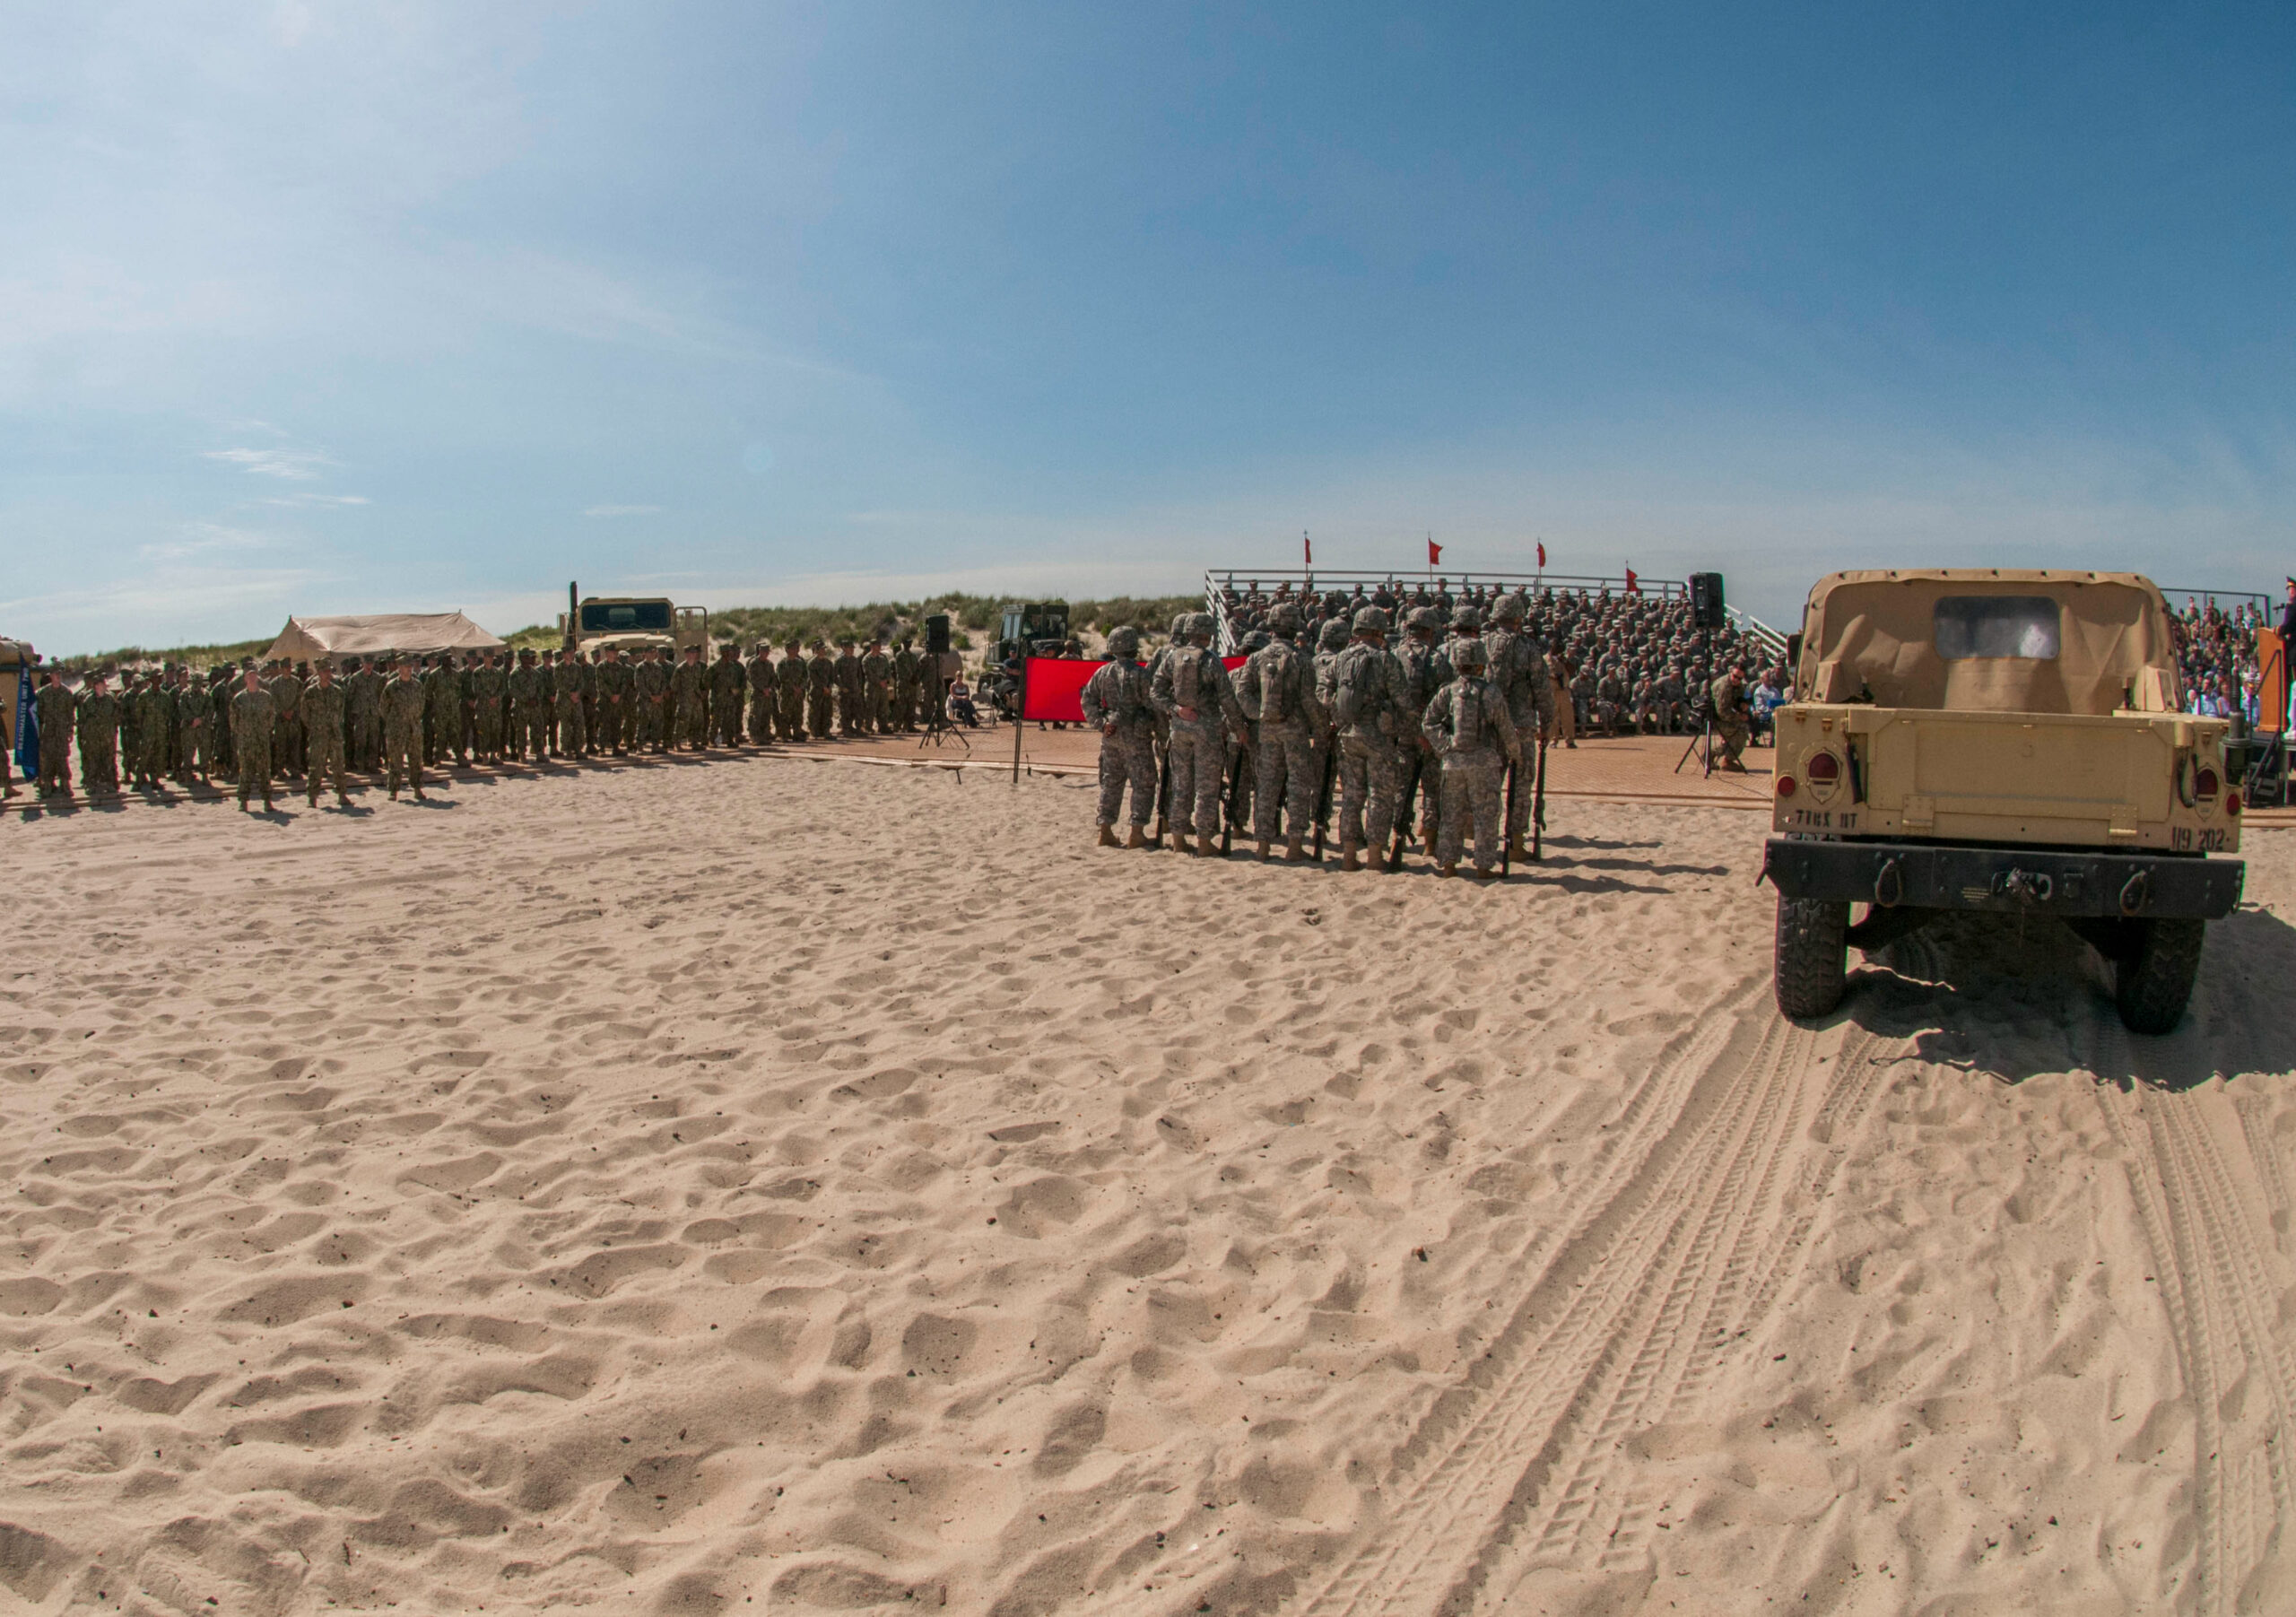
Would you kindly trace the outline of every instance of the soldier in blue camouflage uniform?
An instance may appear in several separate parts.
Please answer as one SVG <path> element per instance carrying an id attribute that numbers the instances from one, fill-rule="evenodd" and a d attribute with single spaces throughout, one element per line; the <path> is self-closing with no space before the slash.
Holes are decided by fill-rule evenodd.
<path id="1" fill-rule="evenodd" d="M 1152 729 L 1154 712 L 1146 672 L 1136 660 L 1139 630 L 1128 627 L 1113 630 L 1109 638 L 1109 658 L 1089 678 L 1081 695 L 1083 721 L 1102 734 L 1099 768 L 1098 842 L 1102 847 L 1118 847 L 1113 830 L 1127 784 L 1131 792 L 1129 839 L 1121 846 L 1135 848 L 1147 847 L 1146 828 L 1153 812 L 1157 777 Z"/>
<path id="2" fill-rule="evenodd" d="M 1254 765 L 1254 834 L 1258 857 L 1265 859 L 1283 820 L 1286 861 L 1300 861 L 1319 781 L 1315 775 L 1311 737 L 1326 724 L 1315 688 L 1312 663 L 1292 642 L 1301 628 L 1299 610 L 1287 600 L 1271 609 L 1268 620 L 1269 643 L 1250 656 L 1238 685 L 1239 700 L 1248 717 L 1257 726 L 1257 744 Z"/>
<path id="3" fill-rule="evenodd" d="M 1338 728 L 1340 797 L 1338 831 L 1343 871 L 1360 870 L 1363 849 L 1372 849 L 1375 861 L 1386 850 L 1396 820 L 1405 746 L 1416 746 L 1419 710 L 1413 706 L 1409 681 L 1403 665 L 1386 644 L 1387 615 L 1379 607 L 1366 605 L 1352 614 L 1353 641 L 1335 659 L 1327 700 Z"/>
<path id="4" fill-rule="evenodd" d="M 1448 649 L 1455 677 L 1435 694 L 1422 722 L 1422 731 L 1440 757 L 1443 778 L 1441 821 L 1435 848 L 1439 875 L 1455 876 L 1470 817 L 1474 830 L 1474 868 L 1477 877 L 1486 876 L 1498 861 L 1502 817 L 1501 786 L 1505 761 L 1520 761 L 1521 745 L 1504 702 L 1483 677 L 1487 650 L 1478 636 L 1457 638 Z"/>
<path id="5" fill-rule="evenodd" d="M 1190 613 L 1175 620 L 1173 639 L 1151 665 L 1151 703 L 1167 718 L 1170 787 L 1170 812 L 1177 849 L 1203 856 L 1214 854 L 1231 735 L 1239 744 L 1245 738 L 1247 720 L 1222 660 L 1209 650 L 1213 625 L 1209 613 Z"/>

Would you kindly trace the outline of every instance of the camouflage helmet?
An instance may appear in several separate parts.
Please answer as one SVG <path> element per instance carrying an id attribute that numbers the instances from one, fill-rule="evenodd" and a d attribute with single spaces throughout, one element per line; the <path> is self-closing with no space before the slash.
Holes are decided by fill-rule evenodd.
<path id="1" fill-rule="evenodd" d="M 1193 613 L 1181 613 L 1172 619 L 1170 631 L 1170 639 L 1177 641 L 1185 638 L 1193 631 L 1191 626 L 1196 614 Z"/>
<path id="2" fill-rule="evenodd" d="M 1462 671 L 1483 669 L 1486 665 L 1487 648 L 1479 639 L 1467 639 L 1458 642 L 1451 648 L 1450 658 L 1455 667 Z"/>
<path id="3" fill-rule="evenodd" d="M 1266 627 L 1270 631 L 1296 634 L 1301 627 L 1301 617 L 1296 605 L 1287 600 L 1280 602 L 1271 608 L 1267 615 Z"/>
<path id="4" fill-rule="evenodd" d="M 1204 612 L 1187 613 L 1186 633 L 1190 639 L 1199 636 L 1210 637 L 1213 634 L 1215 627 L 1213 614 Z"/>
<path id="5" fill-rule="evenodd" d="M 1501 596 L 1492 605 L 1492 613 L 1493 621 L 1499 622 L 1521 622 L 1528 612 L 1528 602 L 1523 594 L 1518 591 Z"/>
<path id="6" fill-rule="evenodd" d="M 1407 629 L 1434 630 L 1440 628 L 1440 619 L 1433 608 L 1422 605 L 1413 608 L 1405 615 L 1405 622 Z"/>
<path id="7" fill-rule="evenodd" d="M 1339 649 L 1346 644 L 1350 632 L 1347 621 L 1337 617 L 1331 617 L 1323 621 L 1318 634 L 1317 649 L 1320 651 L 1330 651 Z"/>
<path id="8" fill-rule="evenodd" d="M 1265 648 L 1270 643 L 1271 637 L 1264 630 L 1256 629 L 1247 635 L 1240 648 L 1248 655 Z"/>
<path id="9" fill-rule="evenodd" d="M 1384 633 L 1387 627 L 1387 613 L 1377 605 L 1365 605 L 1354 613 L 1352 622 L 1353 630 L 1358 633 Z"/>
<path id="10" fill-rule="evenodd" d="M 1451 629 L 1460 631 L 1474 631 L 1479 633 L 1482 627 L 1482 614 L 1474 605 L 1463 605 L 1455 612 L 1451 619 Z"/>
<path id="11" fill-rule="evenodd" d="M 1135 627 L 1123 626 L 1110 631 L 1107 643 L 1110 657 L 1128 659 L 1137 656 L 1141 633 Z"/>

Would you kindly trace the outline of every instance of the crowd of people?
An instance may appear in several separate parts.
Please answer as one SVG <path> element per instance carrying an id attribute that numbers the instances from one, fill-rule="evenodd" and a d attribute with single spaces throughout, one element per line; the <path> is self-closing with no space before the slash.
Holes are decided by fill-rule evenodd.
<path id="1" fill-rule="evenodd" d="M 1752 670 L 1770 708 L 1786 699 L 1788 676 L 1776 646 L 1735 625 L 1709 632 L 1694 628 L 1688 597 L 1639 590 L 1542 588 L 1527 597 L 1527 630 L 1559 663 L 1552 674 L 1570 700 L 1561 742 L 1575 746 L 1577 735 L 1683 735 L 1701 727 L 1701 699 L 1719 674 L 1734 666 Z M 1258 580 L 1227 578 L 1219 587 L 1231 646 L 1247 652 L 1263 642 L 1271 613 L 1286 604 L 1300 614 L 1304 642 L 1316 645 L 1327 623 L 1347 622 L 1366 605 L 1378 607 L 1393 622 L 1405 613 L 1426 610 L 1447 630 L 1456 613 L 1469 612 L 1486 621 L 1496 603 L 1512 592 L 1494 582 L 1454 581 L 1439 574 L 1431 580 L 1354 582 L 1350 588 L 1314 591 L 1283 581 L 1265 590 Z"/>
<path id="2" fill-rule="evenodd" d="M 1412 825 L 1442 875 L 1455 875 L 1472 832 L 1474 873 L 1484 877 L 1523 851 L 1540 779 L 1534 750 L 1552 740 L 1572 745 L 1571 663 L 1540 630 L 1627 637 L 1628 615 L 1597 614 L 1583 626 L 1547 601 L 1552 616 L 1543 624 L 1523 594 L 1478 597 L 1405 608 L 1399 638 L 1391 638 L 1389 610 L 1369 599 L 1348 613 L 1322 597 L 1314 630 L 1302 599 L 1239 600 L 1251 615 L 1241 666 L 1231 673 L 1215 648 L 1213 613 L 1184 613 L 1171 624 L 1170 641 L 1143 665 L 1139 630 L 1123 628 L 1109 635 L 1109 656 L 1083 689 L 1082 717 L 1101 734 L 1097 839 L 1105 847 L 1159 847 L 1168 830 L 1177 849 L 1197 856 L 1226 851 L 1235 830 L 1246 828 L 1262 860 L 1280 839 L 1286 860 L 1305 860 L 1335 832 L 1342 870 L 1400 869 Z M 1721 769 L 1743 771 L 1753 708 L 1743 664 L 1722 665 L 1700 694 L 1715 726 Z M 1115 829 L 1128 792 L 1130 836 L 1120 843 Z"/>
<path id="3" fill-rule="evenodd" d="M 2242 599 L 2227 611 L 2213 596 L 2203 602 L 2188 596 L 2183 608 L 2172 614 L 2172 627 L 2187 710 L 2196 714 L 2220 717 L 2243 717 L 2252 726 L 2259 720 L 2261 674 L 2257 658 L 2257 630 L 2267 626 L 2261 606 L 2252 600 Z"/>
<path id="4" fill-rule="evenodd" d="M 833 657 L 825 642 L 789 642 L 778 660 L 763 641 L 745 658 L 733 643 L 720 644 L 712 661 L 694 644 L 674 657 L 659 644 L 626 661 L 615 647 L 587 654 L 558 648 L 417 653 L 395 651 L 338 658 L 226 662 L 204 669 L 171 663 L 117 676 L 110 667 L 92 669 L 77 686 L 53 665 L 31 675 L 39 795 L 69 796 L 76 746 L 79 787 L 91 800 L 176 783 L 187 788 L 230 783 L 243 809 L 259 797 L 266 808 L 295 781 L 314 807 L 326 788 L 346 804 L 351 772 L 380 777 L 395 799 L 404 789 L 422 799 L 426 769 L 556 760 L 915 732 L 943 714 L 949 687 L 934 661 L 907 640 L 861 647 L 848 637 Z"/>

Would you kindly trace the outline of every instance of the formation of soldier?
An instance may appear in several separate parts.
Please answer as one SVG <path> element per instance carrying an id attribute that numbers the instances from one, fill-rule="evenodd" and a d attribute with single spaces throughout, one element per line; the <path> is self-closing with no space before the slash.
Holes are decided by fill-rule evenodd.
<path id="1" fill-rule="evenodd" d="M 1770 649 L 1737 627 L 1705 632 L 1694 628 L 1688 599 L 1637 592 L 1551 588 L 1539 591 L 1531 612 L 1556 687 L 1569 695 L 1554 740 L 1574 748 L 1578 735 L 1673 735 L 1698 732 L 1710 711 L 1717 682 L 1730 672 L 1763 665 Z M 1256 579 L 1223 585 L 1222 604 L 1231 635 L 1239 640 L 1265 629 L 1274 610 L 1285 605 L 1299 613 L 1306 642 L 1313 645 L 1329 622 L 1347 620 L 1367 604 L 1379 607 L 1392 617 L 1425 609 L 1447 631 L 1456 613 L 1472 612 L 1487 620 L 1504 592 L 1498 586 L 1438 578 L 1431 583 L 1355 585 L 1352 590 L 1295 594 L 1288 580 L 1265 592 Z M 1767 677 L 1782 685 L 1784 670 L 1770 670 Z"/>
<path id="2" fill-rule="evenodd" d="M 111 668 L 94 669 L 76 690 L 53 667 L 36 675 L 39 795 L 69 795 L 75 744 L 81 790 L 94 798 L 130 789 L 234 786 L 243 809 L 259 797 L 267 809 L 293 780 L 314 807 L 326 789 L 346 803 L 351 773 L 381 777 L 394 799 L 404 790 L 423 799 L 426 769 L 754 745 L 917 732 L 933 722 L 945 695 L 936 670 L 909 638 L 861 644 L 847 636 L 834 656 L 824 641 L 788 642 L 778 659 L 762 640 L 745 657 L 729 642 L 709 661 L 693 646 L 674 659 L 658 645 L 627 661 L 614 647 L 587 655 L 554 649 L 380 654 L 330 659 L 224 662 L 204 671 L 173 663 L 118 677 Z"/>
<path id="3" fill-rule="evenodd" d="M 1492 599 L 1488 626 L 1479 606 L 1457 604 L 1446 622 L 1425 604 L 1407 611 L 1396 634 L 1386 609 L 1368 602 L 1345 617 L 1326 614 L 1310 640 L 1299 603 L 1274 601 L 1244 640 L 1245 662 L 1231 673 L 1213 648 L 1214 623 L 1209 613 L 1184 613 L 1171 624 L 1171 639 L 1144 666 L 1138 630 L 1120 628 L 1109 636 L 1109 658 L 1083 687 L 1083 716 L 1102 735 L 1097 827 L 1101 847 L 1158 847 L 1168 830 L 1178 851 L 1201 856 L 1228 852 L 1235 830 L 1248 828 L 1257 858 L 1310 859 L 1335 831 L 1342 870 L 1400 869 L 1416 811 L 1419 841 L 1444 876 L 1454 875 L 1471 841 L 1473 872 L 1483 877 L 1523 850 L 1536 805 L 1535 746 L 1557 736 L 1560 711 L 1545 646 L 1531 628 L 1529 604 L 1519 593 Z M 1115 834 L 1128 799 L 1129 836 Z"/>

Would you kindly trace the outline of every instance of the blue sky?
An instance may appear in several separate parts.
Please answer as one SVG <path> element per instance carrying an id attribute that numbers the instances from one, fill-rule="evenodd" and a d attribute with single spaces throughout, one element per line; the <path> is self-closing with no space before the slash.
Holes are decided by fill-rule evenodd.
<path id="1" fill-rule="evenodd" d="M 1187 589 L 1207 566 L 1292 565 L 1304 527 L 1328 568 L 1410 568 L 1431 529 L 1462 568 L 1526 568 L 1540 538 L 1558 570 L 1726 571 L 1735 600 L 1779 620 L 1832 567 L 1941 562 L 2140 567 L 2167 584 L 2269 587 L 2293 563 L 2296 14 L 2284 6 L 1284 6 L 868 4 L 203 5 L 13 7 L 1 18 L 0 630 L 56 651 L 265 634 L 289 613 L 464 607 L 500 630 L 547 616 L 571 579 L 711 604 L 875 599 L 944 587 L 1096 594 Z"/>

